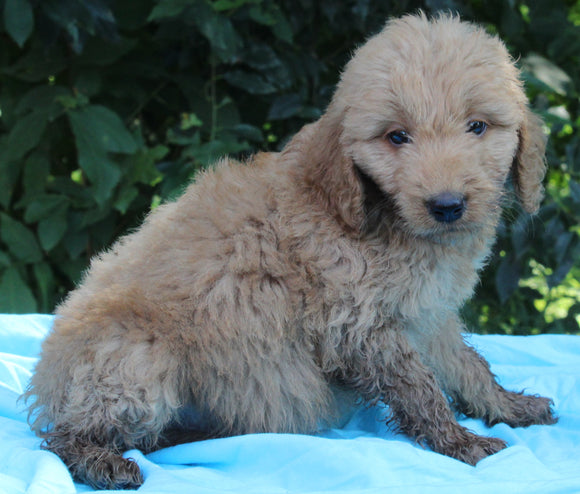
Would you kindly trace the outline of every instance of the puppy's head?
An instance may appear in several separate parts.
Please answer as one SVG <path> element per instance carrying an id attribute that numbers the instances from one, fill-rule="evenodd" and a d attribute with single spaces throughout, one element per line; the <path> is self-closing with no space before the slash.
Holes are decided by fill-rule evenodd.
<path id="1" fill-rule="evenodd" d="M 423 16 L 409 16 L 388 23 L 383 31 L 363 45 L 347 65 L 327 113 L 308 132 L 311 138 L 310 150 L 317 174 L 314 179 L 330 208 L 352 228 L 361 230 L 372 221 L 395 223 L 414 235 L 425 236 L 477 231 L 494 227 L 498 221 L 507 178 L 512 171 L 516 192 L 526 210 L 532 213 L 536 210 L 542 197 L 545 140 L 540 120 L 530 112 L 517 69 L 501 41 L 479 28 L 449 16 L 428 20 Z"/>

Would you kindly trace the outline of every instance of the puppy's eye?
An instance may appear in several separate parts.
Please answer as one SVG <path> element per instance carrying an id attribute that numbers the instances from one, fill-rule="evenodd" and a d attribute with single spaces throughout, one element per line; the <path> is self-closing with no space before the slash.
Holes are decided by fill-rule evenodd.
<path id="1" fill-rule="evenodd" d="M 404 130 L 396 130 L 386 134 L 386 138 L 388 139 L 390 143 L 397 147 L 411 142 L 411 139 L 408 133 Z"/>
<path id="2" fill-rule="evenodd" d="M 485 121 L 477 120 L 473 120 L 468 123 L 468 128 L 467 132 L 469 132 L 473 133 L 478 136 L 482 135 L 486 132 L 488 125 Z"/>

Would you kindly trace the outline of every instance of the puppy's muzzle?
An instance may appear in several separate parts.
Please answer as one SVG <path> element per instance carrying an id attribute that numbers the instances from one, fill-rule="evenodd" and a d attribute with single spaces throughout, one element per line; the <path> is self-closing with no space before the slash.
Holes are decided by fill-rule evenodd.
<path id="1" fill-rule="evenodd" d="M 448 192 L 444 192 L 431 198 L 426 204 L 429 213 L 437 222 L 444 223 L 452 223 L 460 219 L 464 214 L 466 207 L 466 200 L 465 196 Z"/>

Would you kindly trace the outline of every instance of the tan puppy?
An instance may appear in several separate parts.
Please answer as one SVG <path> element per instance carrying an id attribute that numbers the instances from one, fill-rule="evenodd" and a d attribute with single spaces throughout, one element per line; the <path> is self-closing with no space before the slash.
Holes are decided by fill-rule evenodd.
<path id="1" fill-rule="evenodd" d="M 111 250 L 94 259 L 82 285 L 59 307 L 53 333 L 48 337 L 28 391 L 33 430 L 66 462 L 76 479 L 97 487 L 118 488 L 136 486 L 143 481 L 137 465 L 119 455 L 128 448 L 154 449 L 178 440 L 267 431 L 311 432 L 334 416 L 336 408 L 331 386 L 349 390 L 365 402 L 383 401 L 389 405 L 392 425 L 433 450 L 471 464 L 506 447 L 502 440 L 474 435 L 459 425 L 451 408 L 470 417 L 517 426 L 555 423 L 549 399 L 507 391 L 497 384 L 485 361 L 463 342 L 458 310 L 471 293 L 493 242 L 510 172 L 523 207 L 533 213 L 541 201 L 545 141 L 540 121 L 530 113 L 517 71 L 503 44 L 480 29 L 446 15 L 430 21 L 423 16 L 409 16 L 388 23 L 384 30 L 361 47 L 347 66 L 327 112 L 319 121 L 303 128 L 280 154 L 259 154 L 247 165 L 225 160 L 198 178 L 178 201 L 159 207 L 138 231 L 120 240 Z"/>

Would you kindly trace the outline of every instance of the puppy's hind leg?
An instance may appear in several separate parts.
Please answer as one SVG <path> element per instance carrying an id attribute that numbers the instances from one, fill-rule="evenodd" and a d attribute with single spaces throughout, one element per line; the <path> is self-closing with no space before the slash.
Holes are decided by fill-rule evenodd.
<path id="1" fill-rule="evenodd" d="M 123 447 L 106 444 L 94 437 L 82 437 L 71 431 L 67 431 L 62 428 L 57 428 L 46 436 L 44 447 L 58 455 L 68 467 L 74 479 L 87 484 L 96 489 L 137 489 L 143 482 L 143 477 L 137 464 L 130 459 L 126 459 L 121 455 Z"/>
<path id="2" fill-rule="evenodd" d="M 44 447 L 60 456 L 67 465 L 76 480 L 100 489 L 113 489 L 137 487 L 143 480 L 137 464 L 120 456 L 127 449 L 137 448 L 147 451 L 157 448 L 163 429 L 177 418 L 177 411 L 181 405 L 180 384 L 183 380 L 179 368 L 179 358 L 161 344 L 154 344 L 146 338 L 110 333 L 107 338 L 94 341 L 84 338 L 81 346 L 76 336 L 69 337 L 65 330 L 60 331 L 66 322 L 62 319 L 58 321 L 57 332 L 47 339 L 43 348 L 43 354 L 32 379 L 28 395 L 37 397 L 31 408 L 34 431 L 44 439 Z"/>
<path id="3" fill-rule="evenodd" d="M 457 411 L 473 418 L 482 418 L 486 424 L 491 425 L 502 422 L 514 427 L 525 427 L 535 424 L 553 424 L 558 421 L 552 409 L 553 402 L 548 398 L 506 390 L 497 382 L 489 367 L 487 361 L 472 348 L 465 343 L 461 335 L 461 324 L 452 320 L 447 326 L 447 331 L 432 343 L 428 359 L 443 388 L 450 397 Z"/>

